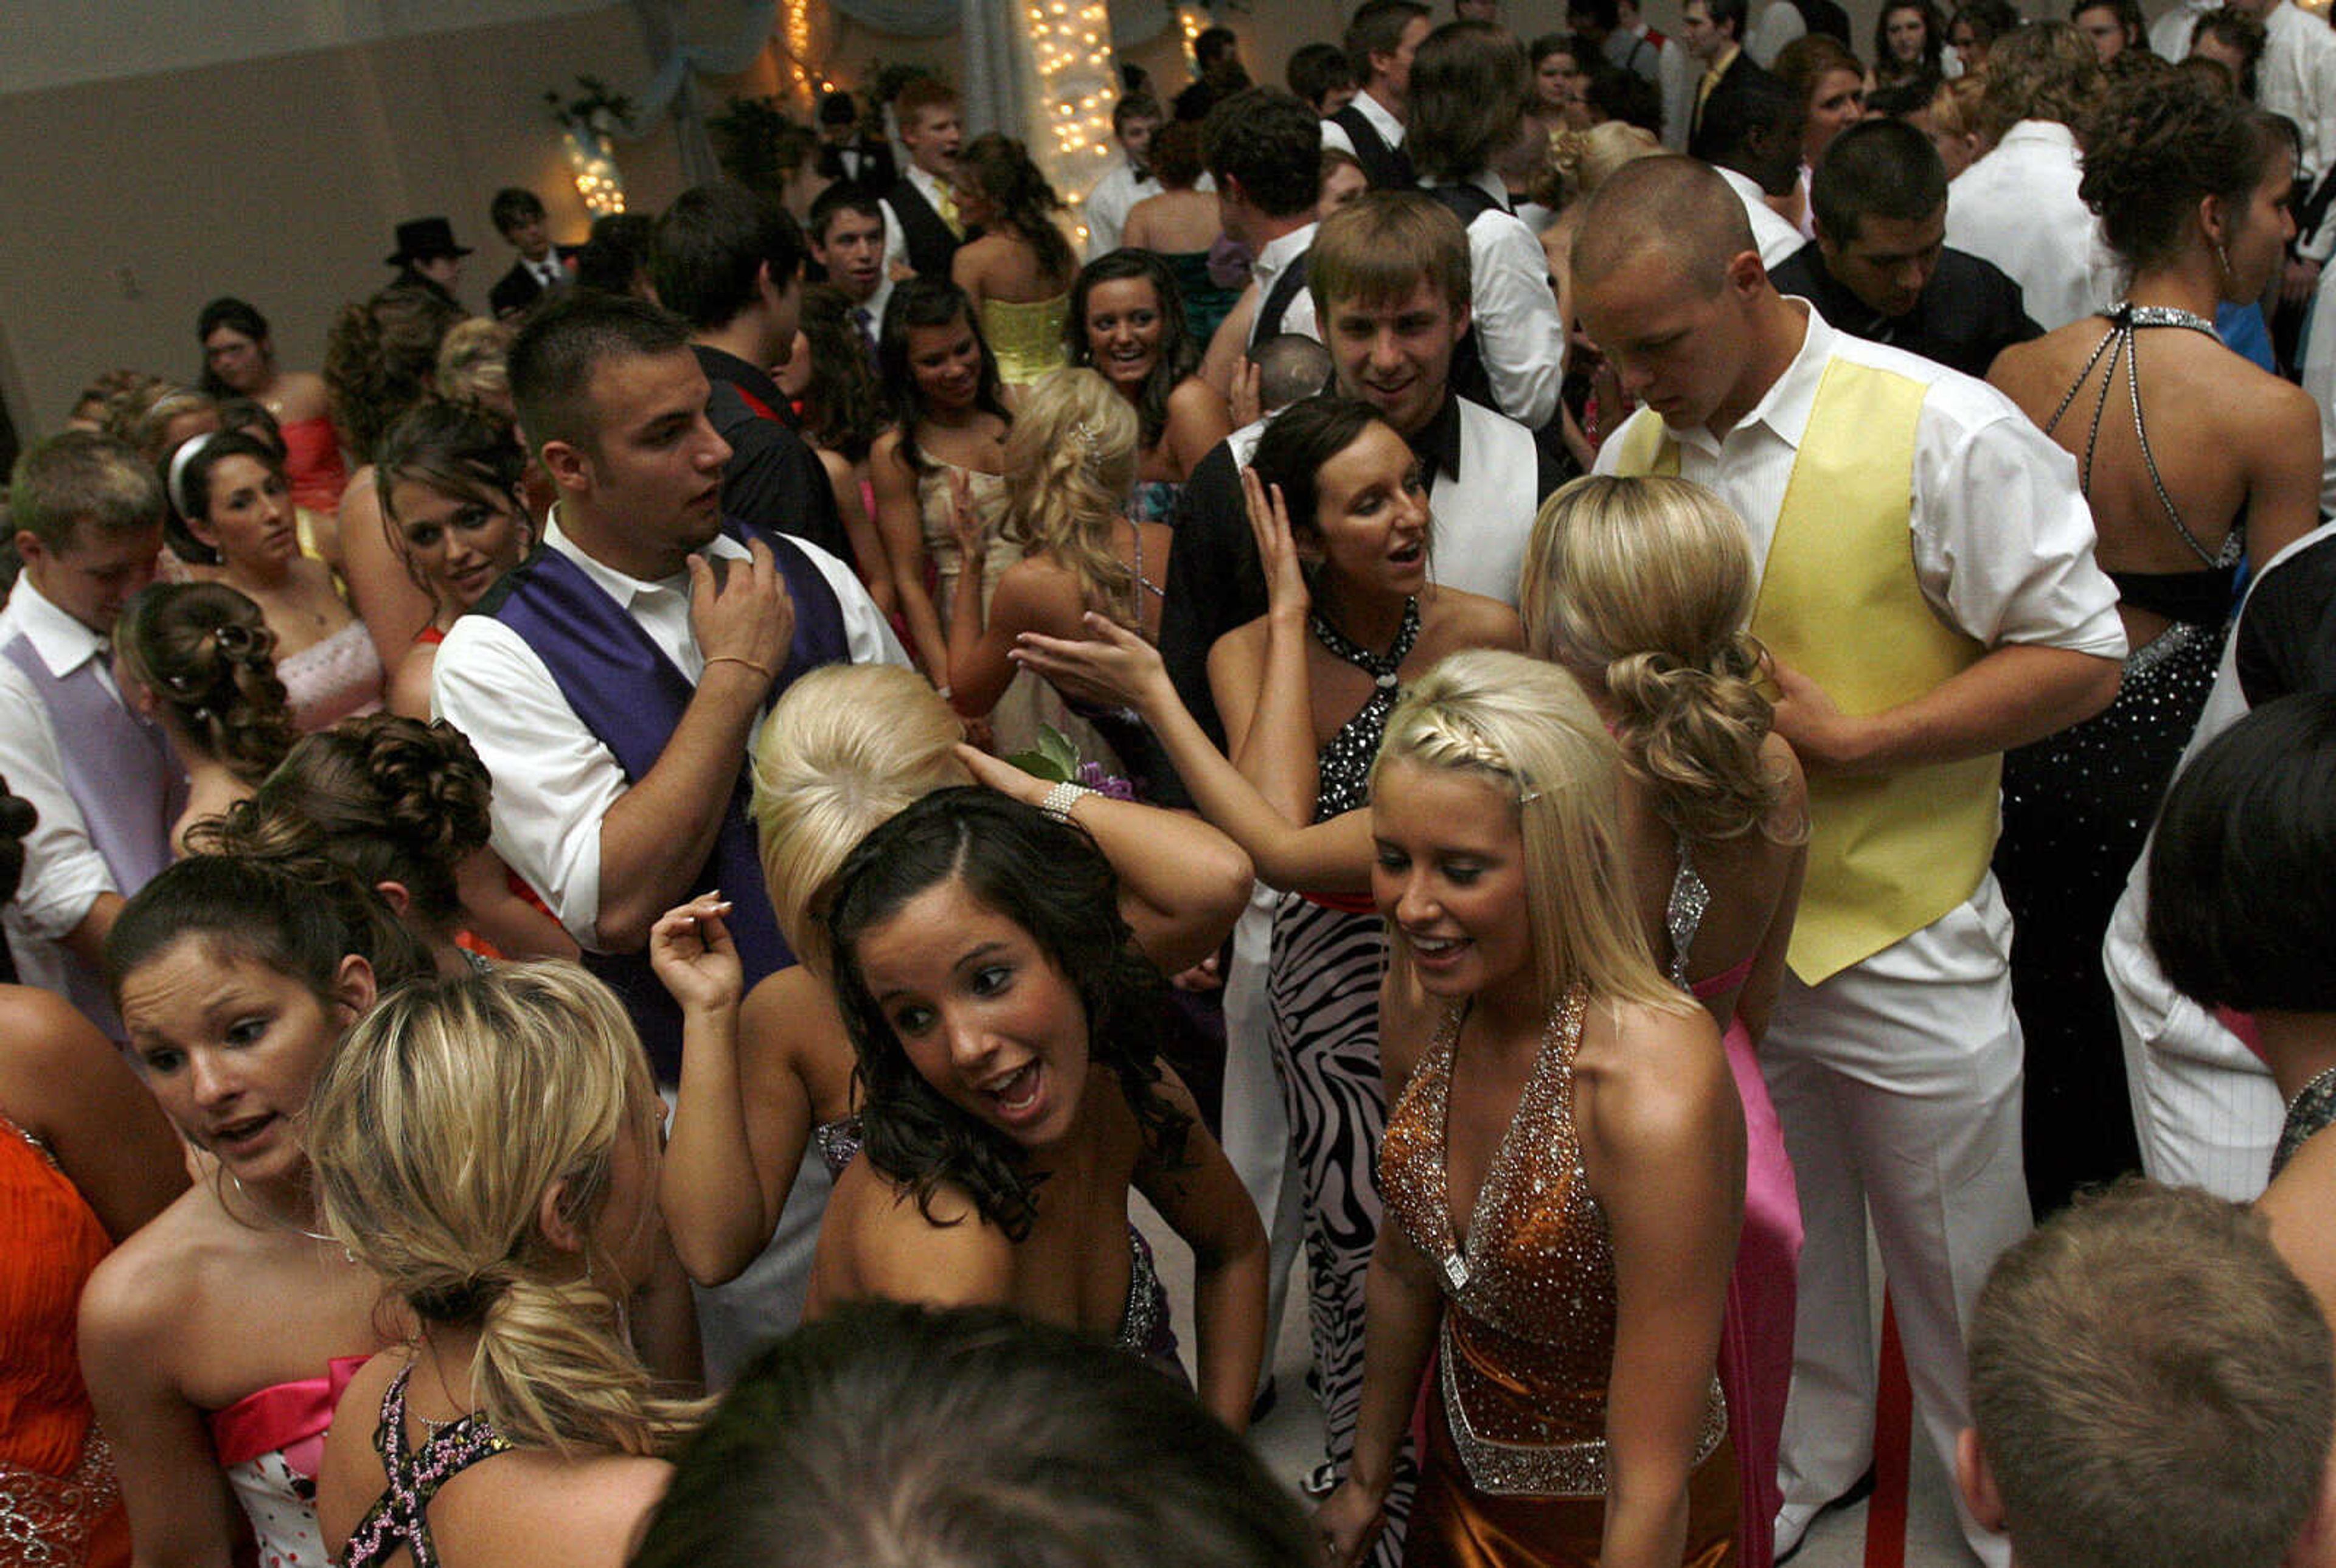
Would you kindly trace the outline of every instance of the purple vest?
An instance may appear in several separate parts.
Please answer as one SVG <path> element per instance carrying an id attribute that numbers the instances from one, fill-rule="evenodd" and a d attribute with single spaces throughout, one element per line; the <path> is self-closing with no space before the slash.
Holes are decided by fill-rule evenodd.
<path id="1" fill-rule="evenodd" d="M 185 803 L 185 780 L 160 730 L 133 715 L 106 688 L 94 657 L 62 678 L 54 676 L 27 637 L 19 633 L 0 652 L 24 673 L 47 710 L 67 794 L 78 808 L 86 832 L 121 895 L 132 896 L 172 861 L 170 830 Z M 102 978 L 66 953 L 68 998 L 105 1032 L 119 1039 L 122 1029 Z"/>
<path id="2" fill-rule="evenodd" d="M 612 753 L 629 783 L 642 778 L 657 761 L 695 694 L 694 686 L 616 601 L 560 551 L 541 548 L 512 573 L 483 609 L 520 635 L 544 663 L 573 712 Z M 735 905 L 727 923 L 738 947 L 748 986 L 793 961 L 772 913 L 747 809 L 752 782 L 744 755 L 709 861 L 688 886 L 721 888 Z M 820 568 L 785 537 L 730 520 L 724 531 L 741 542 L 756 536 L 773 550 L 794 610 L 793 643 L 770 694 L 773 701 L 800 673 L 850 658 L 841 604 Z M 677 1082 L 680 1059 L 680 1014 L 642 954 L 585 952 L 584 964 L 616 990 L 643 1037 L 662 1083 Z"/>

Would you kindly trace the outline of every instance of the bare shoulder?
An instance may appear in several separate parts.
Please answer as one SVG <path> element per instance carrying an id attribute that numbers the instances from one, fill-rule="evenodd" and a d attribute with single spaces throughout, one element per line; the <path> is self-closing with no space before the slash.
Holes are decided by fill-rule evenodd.
<path id="1" fill-rule="evenodd" d="M 1783 787 L 1764 827 L 1767 835 L 1773 840 L 1797 840 L 1807 826 L 1808 797 L 1806 773 L 1789 742 L 1772 731 L 1762 741 L 1760 763 L 1768 776 L 1779 780 Z"/>
<path id="2" fill-rule="evenodd" d="M 806 1057 L 828 1054 L 822 1047 L 842 1044 L 830 1028 L 842 1026 L 831 988 L 800 962 L 773 973 L 753 986 L 740 1008 L 741 1050 L 764 1066 L 807 1066 Z M 847 1059 L 851 1053 L 845 1045 L 842 1053 Z"/>
<path id="3" fill-rule="evenodd" d="M 219 1251 L 219 1229 L 222 1217 L 211 1191 L 200 1183 L 177 1198 L 150 1222 L 124 1240 L 99 1264 L 83 1290 L 80 1321 L 85 1356 L 91 1344 L 121 1348 L 139 1347 L 156 1354 L 167 1349 L 202 1301 Z"/>
<path id="4" fill-rule="evenodd" d="M 1224 418 L 1228 409 L 1225 398 L 1196 374 L 1186 377 L 1173 388 L 1168 402 L 1168 414 L 1172 422 L 1205 417 Z"/>
<path id="5" fill-rule="evenodd" d="M 445 1484 L 431 1509 L 433 1534 L 461 1560 L 516 1564 L 560 1564 L 561 1568 L 618 1568 L 628 1559 L 643 1531 L 647 1515 L 666 1493 L 673 1468 L 665 1459 L 611 1454 L 568 1460 L 545 1451 L 511 1451 L 462 1470 Z"/>
<path id="6" fill-rule="evenodd" d="M 381 1423 L 382 1401 L 391 1381 L 412 1361 L 411 1353 L 401 1348 L 375 1355 L 360 1368 L 341 1394 L 326 1437 L 316 1500 L 319 1524 L 333 1560 L 341 1558 L 349 1536 L 382 1491 L 384 1474 L 374 1437 Z"/>
<path id="7" fill-rule="evenodd" d="M 417 644 L 399 663 L 391 678 L 387 706 L 394 714 L 427 720 L 430 711 L 431 679 L 437 649 L 434 644 Z"/>
<path id="8" fill-rule="evenodd" d="M 46 1088 L 61 1080 L 69 1082 L 84 1069 L 93 1051 L 112 1052 L 113 1047 L 83 1016 L 60 995 L 34 986 L 0 985 L 0 1040 L 6 1044 L 0 1055 L 0 1112 L 20 1116 L 19 1104 L 37 1104 Z"/>
<path id="9" fill-rule="evenodd" d="M 838 1178 L 822 1229 L 822 1251 L 826 1251 L 826 1227 L 835 1224 L 853 1295 L 944 1305 L 1008 1302 L 1012 1296 L 1013 1243 L 1001 1229 L 983 1219 L 971 1195 L 957 1184 L 943 1182 L 924 1198 L 876 1169 L 863 1153 Z"/>
<path id="10" fill-rule="evenodd" d="M 1483 648 L 1520 650 L 1524 647 L 1522 623 L 1514 609 L 1490 597 L 1441 586 L 1422 598 L 1421 646 L 1437 655 L 1464 648 Z"/>
<path id="11" fill-rule="evenodd" d="M 1574 1066 L 1578 1084 L 1577 1112 L 1586 1146 L 1632 1161 L 1660 1161 L 1676 1153 L 1709 1147 L 1718 1119 L 1736 1113 L 1732 1086 L 1717 1026 L 1704 1008 L 1665 1008 L 1650 1004 L 1592 998 Z"/>

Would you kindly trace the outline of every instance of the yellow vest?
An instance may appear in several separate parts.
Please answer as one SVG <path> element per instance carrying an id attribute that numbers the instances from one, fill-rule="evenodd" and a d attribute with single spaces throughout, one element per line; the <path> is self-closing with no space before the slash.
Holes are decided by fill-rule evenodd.
<path id="1" fill-rule="evenodd" d="M 1885 711 L 1922 695 L 1981 659 L 1987 648 L 1941 619 L 1923 595 L 1914 569 L 1909 516 L 1916 431 L 1927 383 L 1836 357 L 1826 363 L 1777 517 L 1749 629 L 1780 659 L 1813 679 L 1845 715 Z M 1813 986 L 1928 926 L 1970 898 L 1986 872 L 1999 830 L 2000 757 L 1994 755 L 1874 775 L 1809 774 L 1811 828 L 1806 883 L 1787 959 L 1795 976 Z M 1621 432 L 1621 473 L 1679 472 L 1678 446 L 1650 414 Z"/>

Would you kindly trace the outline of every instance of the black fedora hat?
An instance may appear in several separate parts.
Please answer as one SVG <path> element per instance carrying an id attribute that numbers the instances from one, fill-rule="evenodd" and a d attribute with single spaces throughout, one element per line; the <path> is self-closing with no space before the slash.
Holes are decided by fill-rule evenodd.
<path id="1" fill-rule="evenodd" d="M 449 219 L 442 216 L 417 219 L 399 223 L 394 229 L 398 250 L 385 259 L 386 266 L 402 267 L 414 261 L 443 257 L 464 257 L 472 253 L 472 248 L 455 243 Z"/>

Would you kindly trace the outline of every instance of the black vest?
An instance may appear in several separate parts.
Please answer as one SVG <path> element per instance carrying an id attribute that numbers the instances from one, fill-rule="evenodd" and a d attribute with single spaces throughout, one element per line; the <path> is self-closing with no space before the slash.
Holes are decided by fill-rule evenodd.
<path id="1" fill-rule="evenodd" d="M 910 267 L 920 277 L 948 280 L 955 253 L 962 242 L 918 189 L 905 175 L 894 185 L 885 197 L 902 229 Z"/>
<path id="2" fill-rule="evenodd" d="M 1303 251 L 1291 258 L 1260 303 L 1252 328 L 1251 343 L 1262 343 L 1284 331 L 1284 319 L 1289 307 L 1308 281 L 1308 266 L 1310 251 Z"/>
<path id="3" fill-rule="evenodd" d="M 1407 153 L 1400 147 L 1390 147 L 1361 111 L 1350 103 L 1329 119 L 1345 131 L 1353 146 L 1357 159 L 1373 190 L 1405 190 L 1416 189 L 1416 176 Z"/>
<path id="4" fill-rule="evenodd" d="M 1451 393 L 1499 411 L 1502 405 L 1493 393 L 1472 326 L 1455 343 L 1447 375 Z M 1512 210 L 1476 185 L 1463 183 L 1430 187 L 1427 193 L 1455 213 L 1465 231 L 1486 210 Z"/>

